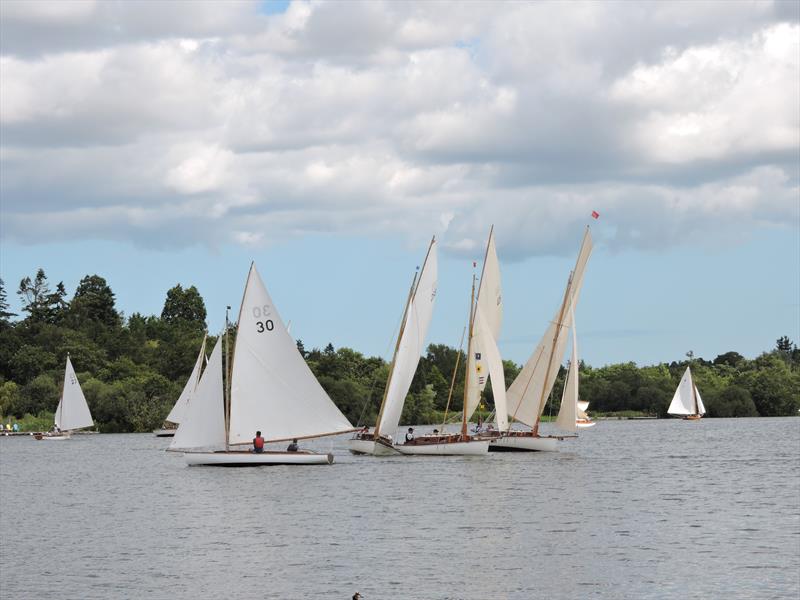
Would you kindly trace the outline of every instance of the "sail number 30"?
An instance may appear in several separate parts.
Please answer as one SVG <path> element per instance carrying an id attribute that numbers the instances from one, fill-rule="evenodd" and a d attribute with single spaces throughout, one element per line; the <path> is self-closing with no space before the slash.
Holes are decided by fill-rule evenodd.
<path id="1" fill-rule="evenodd" d="M 257 319 L 256 324 L 257 332 L 262 333 L 265 331 L 274 331 L 274 323 L 272 319 L 257 320 L 263 316 L 265 317 L 271 314 L 270 308 L 269 304 L 262 307 L 255 306 L 252 310 L 253 316 Z"/>

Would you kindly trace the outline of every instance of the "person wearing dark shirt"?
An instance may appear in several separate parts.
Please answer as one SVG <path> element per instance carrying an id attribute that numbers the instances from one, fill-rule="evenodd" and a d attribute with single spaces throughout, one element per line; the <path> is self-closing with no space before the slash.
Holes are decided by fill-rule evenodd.
<path id="1" fill-rule="evenodd" d="M 410 442 L 414 440 L 413 428 L 409 427 L 407 432 L 405 436 L 405 440 L 406 442 Z"/>
<path id="2" fill-rule="evenodd" d="M 256 436 L 253 440 L 253 452 L 258 453 L 263 453 L 264 449 L 264 439 L 261 435 L 261 431 L 260 430 L 256 432 Z"/>
<path id="3" fill-rule="evenodd" d="M 289 452 L 297 452 L 298 450 L 298 446 L 297 439 L 293 439 L 292 441 L 287 448 L 288 453 Z"/>

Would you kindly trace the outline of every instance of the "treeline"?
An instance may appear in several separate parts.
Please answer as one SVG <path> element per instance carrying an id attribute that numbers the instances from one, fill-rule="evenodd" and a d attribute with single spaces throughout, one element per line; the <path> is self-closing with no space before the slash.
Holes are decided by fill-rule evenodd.
<path id="1" fill-rule="evenodd" d="M 42 268 L 32 277 L 21 280 L 17 293 L 22 301 L 22 316 L 10 313 L 6 289 L 0 279 L 0 418 L 51 415 L 58 403 L 66 356 L 69 352 L 94 418 L 101 432 L 147 431 L 159 427 L 178 396 L 192 368 L 206 328 L 206 307 L 195 286 L 168 289 L 160 316 L 133 314 L 127 318 L 116 309 L 114 293 L 103 278 L 94 274 L 83 278 L 70 299 L 62 282 L 52 288 Z M 690 363 L 709 415 L 713 417 L 795 415 L 800 407 L 800 352 L 792 341 L 782 336 L 773 349 L 750 361 L 732 351 L 708 361 L 690 356 L 684 361 L 638 368 L 633 362 L 596 368 L 580 364 L 582 399 L 591 402 L 590 414 L 627 411 L 663 416 L 686 366 Z M 299 339 L 298 348 L 327 392 L 352 423 L 374 425 L 390 368 L 383 358 L 369 357 L 349 348 L 306 349 Z M 446 411 L 457 417 L 463 394 L 463 352 L 459 361 L 459 371 L 450 394 L 458 351 L 445 345 L 432 344 L 420 362 L 401 419 L 403 423 L 439 423 Z M 556 413 L 566 370 L 561 367 L 547 411 Z M 507 386 L 516 376 L 521 366 L 504 360 Z M 492 407 L 491 383 L 485 393 L 484 405 L 487 411 Z"/>

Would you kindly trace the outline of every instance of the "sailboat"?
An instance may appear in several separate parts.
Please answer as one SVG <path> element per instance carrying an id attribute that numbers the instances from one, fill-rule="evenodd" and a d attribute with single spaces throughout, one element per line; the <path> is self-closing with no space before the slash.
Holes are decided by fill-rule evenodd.
<path id="1" fill-rule="evenodd" d="M 668 409 L 668 414 L 681 417 L 687 420 L 700 420 L 706 411 L 701 398 L 699 391 L 693 381 L 690 367 L 687 366 L 686 370 L 676 390 Z"/>
<path id="2" fill-rule="evenodd" d="M 468 431 L 469 419 L 477 408 L 480 400 L 480 394 L 487 382 L 486 369 L 492 381 L 495 404 L 499 427 L 507 428 L 507 409 L 505 399 L 505 386 L 502 362 L 496 342 L 502 320 L 502 298 L 499 267 L 492 227 L 488 238 L 477 296 L 475 289 L 476 278 L 473 274 L 468 331 L 467 362 L 465 377 L 461 430 L 457 435 L 444 433 L 422 436 L 395 447 L 405 454 L 450 455 L 482 455 L 488 451 L 490 438 L 484 434 L 470 435 Z"/>
<path id="3" fill-rule="evenodd" d="M 386 386 L 376 425 L 372 432 L 364 431 L 357 433 L 348 443 L 350 451 L 355 454 L 382 455 L 402 454 L 394 445 L 394 441 L 405 400 L 420 359 L 432 315 L 437 289 L 438 267 L 436 237 L 431 240 L 419 277 L 414 275 L 404 311 Z"/>
<path id="4" fill-rule="evenodd" d="M 237 324 L 237 333 L 227 380 L 227 393 L 223 384 L 222 335 L 218 340 L 169 450 L 183 451 L 188 465 L 241 466 L 311 464 L 332 464 L 334 455 L 305 451 L 266 451 L 259 453 L 239 448 L 250 445 L 256 430 L 261 430 L 267 443 L 314 438 L 356 431 L 338 409 L 313 375 L 288 332 L 253 262 L 249 271 Z"/>
<path id="5" fill-rule="evenodd" d="M 92 427 L 94 423 L 85 398 L 68 354 L 66 363 L 64 380 L 61 397 L 54 416 L 54 427 L 52 431 L 46 434 L 38 433 L 34 435 L 35 439 L 59 441 L 69 439 L 73 431 L 85 428 Z"/>
<path id="6" fill-rule="evenodd" d="M 530 427 L 530 431 L 510 429 L 503 431 L 500 438 L 491 442 L 489 451 L 557 451 L 557 442 L 565 436 L 543 436 L 539 434 L 539 424 L 549 395 L 553 388 L 567 341 L 565 330 L 573 326 L 573 312 L 578 300 L 585 270 L 593 246 L 589 227 L 587 227 L 582 242 L 574 270 L 570 274 L 561 304 L 539 343 L 518 375 L 507 391 L 507 403 L 510 417 Z"/>
<path id="7" fill-rule="evenodd" d="M 173 437 L 185 413 L 192 395 L 195 391 L 199 382 L 203 363 L 205 359 L 206 336 L 204 336 L 200 351 L 192 371 L 178 399 L 165 420 L 161 428 L 152 432 L 158 437 Z"/>
<path id="8" fill-rule="evenodd" d="M 576 424 L 578 428 L 590 428 L 596 425 L 596 422 L 591 420 L 588 416 L 586 412 L 588 410 L 589 402 L 583 401 L 579 401 L 577 404 L 578 408 Z"/>

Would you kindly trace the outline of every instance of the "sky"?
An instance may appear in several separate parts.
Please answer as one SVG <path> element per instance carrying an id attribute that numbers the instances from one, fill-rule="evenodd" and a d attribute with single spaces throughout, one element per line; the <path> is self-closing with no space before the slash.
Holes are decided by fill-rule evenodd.
<path id="1" fill-rule="evenodd" d="M 575 315 L 580 356 L 592 366 L 631 361 L 641 365 L 682 359 L 688 351 L 708 359 L 732 350 L 752 359 L 785 334 L 800 344 L 800 2 L 626 2 L 129 2 L 3 1 L 0 5 L 0 271 L 12 308 L 19 313 L 18 281 L 44 267 L 52 286 L 62 280 L 71 296 L 82 276 L 96 273 L 106 278 L 123 313 L 160 314 L 169 287 L 196 285 L 205 300 L 212 332 L 222 328 L 227 304 L 236 314 L 250 262 L 254 260 L 284 320 L 307 347 L 348 346 L 370 355 L 390 356 L 409 285 L 433 235 L 439 240 L 439 289 L 428 341 L 457 346 L 468 317 L 471 278 L 493 224 L 502 274 L 504 319 L 498 347 L 505 358 L 524 363 L 559 305 L 585 226 L 591 226 L 594 246 Z"/>

